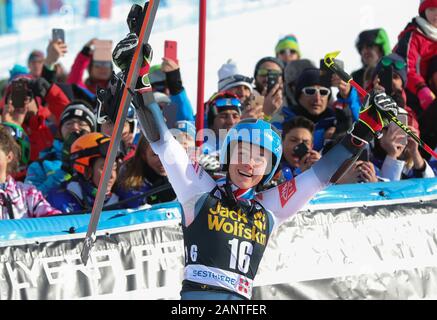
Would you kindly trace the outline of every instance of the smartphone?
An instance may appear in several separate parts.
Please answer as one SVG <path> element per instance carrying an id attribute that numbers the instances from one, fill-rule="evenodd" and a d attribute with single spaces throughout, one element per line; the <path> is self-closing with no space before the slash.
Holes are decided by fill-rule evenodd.
<path id="1" fill-rule="evenodd" d="M 93 60 L 99 62 L 112 62 L 112 40 L 96 40 L 94 44 L 94 47 Z"/>
<path id="2" fill-rule="evenodd" d="M 392 87 L 393 72 L 393 68 L 394 67 L 391 66 L 387 67 L 382 67 L 380 71 L 378 72 L 378 76 L 380 83 L 381 86 L 384 87 L 385 91 L 386 94 L 391 96 L 393 92 Z"/>
<path id="3" fill-rule="evenodd" d="M 166 40 L 164 44 L 164 57 L 172 60 L 176 62 L 178 62 L 177 57 L 177 43 L 176 41 Z"/>
<path id="4" fill-rule="evenodd" d="M 24 108 L 25 100 L 28 90 L 26 81 L 21 80 L 17 80 L 12 82 L 12 88 L 11 97 L 13 106 L 18 109 L 20 108 Z"/>
<path id="5" fill-rule="evenodd" d="M 321 59 L 320 62 L 320 69 L 321 83 L 323 83 L 329 87 L 331 87 L 331 83 L 332 75 L 334 74 L 332 70 L 327 67 L 324 62 L 324 59 Z M 339 66 L 342 69 L 344 69 L 344 63 L 343 61 L 338 59 L 334 59 L 335 64 Z"/>
<path id="6" fill-rule="evenodd" d="M 300 143 L 300 144 L 296 146 L 293 150 L 293 154 L 299 158 L 299 160 L 303 158 L 309 151 L 309 150 L 305 143 Z"/>
<path id="7" fill-rule="evenodd" d="M 52 39 L 53 41 L 60 40 L 64 43 L 65 43 L 65 33 L 64 29 L 52 29 Z"/>
<path id="8" fill-rule="evenodd" d="M 273 88 L 278 82 L 279 80 L 279 76 L 281 76 L 277 73 L 274 73 L 269 70 L 267 74 L 267 94 L 270 93 L 270 92 Z"/>

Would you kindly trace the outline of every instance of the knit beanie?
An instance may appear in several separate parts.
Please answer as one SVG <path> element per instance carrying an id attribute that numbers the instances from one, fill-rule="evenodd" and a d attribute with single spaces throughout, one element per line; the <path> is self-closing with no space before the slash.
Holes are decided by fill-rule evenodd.
<path id="1" fill-rule="evenodd" d="M 419 14 L 420 14 L 424 13 L 428 8 L 437 7 L 437 0 L 422 0 L 420 1 Z"/>
<path id="2" fill-rule="evenodd" d="M 256 78 L 258 70 L 260 69 L 261 65 L 265 63 L 266 62 L 272 62 L 278 65 L 281 69 L 283 72 L 285 65 L 284 67 L 284 63 L 279 59 L 274 57 L 265 57 L 258 61 L 255 67 L 254 76 L 254 78 Z"/>
<path id="3" fill-rule="evenodd" d="M 297 52 L 300 57 L 301 55 L 301 54 L 297 38 L 292 34 L 290 34 L 280 39 L 277 44 L 275 48 L 275 53 L 278 54 L 281 50 L 288 49 L 293 50 Z"/>
<path id="4" fill-rule="evenodd" d="M 320 73 L 320 69 L 316 68 L 308 68 L 303 71 L 299 77 L 296 84 L 296 88 L 295 97 L 297 102 L 302 92 L 302 89 L 306 87 L 318 85 L 321 86 L 328 88 L 330 87 L 330 83 L 324 83 Z"/>
<path id="5" fill-rule="evenodd" d="M 235 62 L 229 59 L 226 63 L 222 65 L 218 72 L 219 81 L 218 84 L 218 91 L 225 91 L 232 88 L 242 85 L 248 87 L 252 92 L 252 85 L 253 79 L 245 76 L 241 75 Z"/>
<path id="6" fill-rule="evenodd" d="M 60 122 L 60 129 L 64 123 L 68 120 L 74 118 L 78 118 L 88 123 L 92 131 L 96 131 L 96 117 L 91 110 L 91 109 L 81 102 L 73 102 L 65 108 L 61 115 Z"/>
<path id="7" fill-rule="evenodd" d="M 388 55 L 391 51 L 390 42 L 388 36 L 386 32 L 382 27 L 378 29 L 366 30 L 360 33 L 357 40 L 356 45 L 358 52 L 361 52 L 362 48 L 367 45 L 367 46 L 378 45 L 383 53 L 383 55 Z"/>
<path id="8" fill-rule="evenodd" d="M 390 60 L 394 63 L 399 62 L 403 63 L 405 67 L 401 69 L 396 68 L 396 66 L 393 66 L 393 72 L 394 72 L 400 76 L 403 82 L 403 87 L 405 88 L 406 87 L 407 79 L 407 75 L 406 62 L 404 58 L 399 55 L 395 53 L 392 53 L 388 55 L 383 57 L 378 63 L 373 72 L 373 78 L 375 78 L 384 66 L 382 62 L 385 58 L 385 60 L 389 59 Z"/>

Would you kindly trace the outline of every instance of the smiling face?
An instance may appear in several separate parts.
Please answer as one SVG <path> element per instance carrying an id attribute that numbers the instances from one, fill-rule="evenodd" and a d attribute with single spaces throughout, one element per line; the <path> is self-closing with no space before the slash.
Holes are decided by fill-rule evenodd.
<path id="1" fill-rule="evenodd" d="M 229 175 L 232 182 L 241 189 L 248 189 L 253 187 L 260 183 L 263 177 L 271 171 L 272 153 L 258 146 L 243 142 L 239 142 L 237 146 L 232 149 L 229 167 Z"/>

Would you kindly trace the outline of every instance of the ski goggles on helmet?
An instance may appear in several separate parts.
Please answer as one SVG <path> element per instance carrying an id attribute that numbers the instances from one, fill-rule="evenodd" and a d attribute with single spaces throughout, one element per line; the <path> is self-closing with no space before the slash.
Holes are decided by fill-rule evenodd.
<path id="1" fill-rule="evenodd" d="M 220 98 L 216 100 L 212 103 L 217 107 L 230 107 L 241 108 L 241 103 L 239 99 L 235 98 Z"/>
<path id="2" fill-rule="evenodd" d="M 303 93 L 307 96 L 313 96 L 317 94 L 315 93 L 319 93 L 320 96 L 324 97 L 329 96 L 329 95 L 331 92 L 331 90 L 327 88 L 323 87 L 318 88 L 316 87 L 304 87 L 302 90 Z"/>
<path id="3" fill-rule="evenodd" d="M 262 77 L 266 76 L 270 73 L 271 74 L 278 75 L 282 75 L 282 71 L 270 69 L 266 69 L 262 68 L 257 71 L 257 76 L 262 76 Z"/>
<path id="4" fill-rule="evenodd" d="M 406 67 L 406 63 L 402 61 L 397 61 L 393 60 L 388 57 L 384 57 L 381 59 L 381 63 L 384 67 L 388 67 L 392 65 L 393 65 L 395 69 L 400 70 L 405 69 Z"/>

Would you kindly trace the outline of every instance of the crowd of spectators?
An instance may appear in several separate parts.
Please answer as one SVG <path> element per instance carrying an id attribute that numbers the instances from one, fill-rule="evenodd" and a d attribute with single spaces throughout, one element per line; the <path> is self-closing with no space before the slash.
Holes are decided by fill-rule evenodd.
<path id="1" fill-rule="evenodd" d="M 113 85 L 114 67 L 110 61 L 95 60 L 94 51 L 97 39 L 90 40 L 77 55 L 69 73 L 58 61 L 68 52 L 68 45 L 59 40 L 50 40 L 46 52 L 34 51 L 30 53 L 27 66 L 12 66 L 8 83 L 1 91 L 0 158 L 0 193 L 1 219 L 14 219 L 90 212 L 95 198 L 114 125 L 111 120 L 101 123 L 98 106 L 103 101 L 98 92 Z M 224 177 L 219 161 L 219 152 L 225 133 L 242 119 L 257 118 L 272 122 L 282 133 L 284 156 L 270 186 L 290 180 L 308 169 L 348 131 L 359 116 L 362 101 L 356 89 L 301 54 L 297 37 L 291 34 L 280 39 L 275 47 L 273 56 L 261 58 L 254 67 L 253 75 L 241 74 L 235 62 L 230 58 L 218 71 L 217 92 L 205 102 L 205 127 L 213 133 L 205 136 L 202 148 L 196 148 L 195 114 L 182 82 L 181 71 L 177 61 L 164 57 L 162 64 L 152 66 L 149 75 L 155 99 L 160 106 L 169 127 L 193 160 L 203 166 L 208 173 L 218 179 Z M 392 47 L 385 29 L 364 30 L 357 36 L 356 47 L 363 66 L 352 74 L 355 80 L 367 90 L 376 89 L 384 90 L 393 97 L 402 111 L 398 117 L 418 136 L 434 150 L 437 146 L 437 18 L 437 0 L 421 0 L 418 14 L 399 34 L 397 44 Z M 160 160 L 141 133 L 134 109 L 131 106 L 123 131 L 122 141 L 106 192 L 105 208 L 137 208 L 158 203 L 177 200 Z M 368 183 L 434 177 L 437 172 L 437 161 L 421 150 L 417 142 L 393 124 L 384 130 L 382 137 L 369 146 L 356 163 L 337 183 Z"/>

